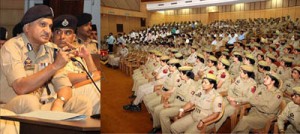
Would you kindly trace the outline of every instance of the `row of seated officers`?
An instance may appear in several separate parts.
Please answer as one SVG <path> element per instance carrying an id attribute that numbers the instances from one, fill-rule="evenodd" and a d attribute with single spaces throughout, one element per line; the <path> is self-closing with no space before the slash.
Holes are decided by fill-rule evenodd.
<path id="1" fill-rule="evenodd" d="M 279 66 L 275 65 L 276 57 L 269 53 L 258 52 L 256 56 L 252 56 L 256 53 L 256 49 L 247 53 L 241 53 L 234 50 L 230 53 L 225 49 L 223 53 L 217 59 L 211 49 L 205 48 L 199 52 L 199 46 L 188 46 L 191 53 L 188 57 L 184 58 L 177 48 L 173 48 L 169 49 L 170 54 L 166 55 L 156 49 L 150 50 L 145 64 L 135 70 L 132 76 L 134 83 L 132 90 L 134 94 L 129 98 L 135 98 L 130 104 L 122 106 L 124 110 L 135 111 L 141 111 L 141 106 L 142 100 L 153 119 L 153 128 L 149 133 L 155 133 L 161 130 L 164 133 L 199 133 L 205 123 L 215 119 L 222 113 L 221 118 L 210 127 L 214 126 L 217 130 L 222 126 L 226 119 L 235 113 L 240 111 L 243 105 L 248 104 L 252 106 L 247 116 L 244 116 L 233 129 L 231 133 L 248 133 L 252 129 L 260 129 L 264 127 L 269 118 L 278 117 L 278 124 L 281 132 L 285 131 L 284 122 L 288 120 L 291 124 L 286 131 L 289 132 L 299 132 L 299 120 L 300 88 L 300 67 L 296 66 L 292 67 L 293 61 L 290 57 L 286 56 L 278 58 L 280 62 Z M 280 112 L 280 105 L 285 102 L 288 103 L 284 110 Z M 293 50 L 298 55 L 300 48 L 298 47 Z M 173 118 L 177 120 L 172 123 Z M 224 112 L 221 111 L 224 106 Z"/>

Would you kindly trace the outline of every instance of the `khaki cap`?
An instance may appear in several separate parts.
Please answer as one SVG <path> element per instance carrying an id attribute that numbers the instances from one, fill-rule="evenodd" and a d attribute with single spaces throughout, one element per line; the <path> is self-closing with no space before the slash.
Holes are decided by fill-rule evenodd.
<path id="1" fill-rule="evenodd" d="M 204 57 L 201 53 L 197 53 L 197 56 L 204 59 Z"/>
<path id="2" fill-rule="evenodd" d="M 259 45 L 256 41 L 254 44 L 255 45 L 253 46 L 260 47 L 260 43 Z"/>
<path id="3" fill-rule="evenodd" d="M 226 52 L 229 52 L 229 49 L 225 49 L 222 51 Z"/>
<path id="4" fill-rule="evenodd" d="M 241 56 L 242 55 L 238 52 L 234 52 L 233 55 L 237 55 Z"/>
<path id="5" fill-rule="evenodd" d="M 183 71 L 190 71 L 194 68 L 190 66 L 183 66 L 178 68 L 180 69 L 178 70 Z"/>
<path id="6" fill-rule="evenodd" d="M 198 46 L 194 45 L 191 47 L 194 49 L 198 49 Z"/>
<path id="7" fill-rule="evenodd" d="M 169 60 L 170 57 L 165 55 L 161 57 L 161 60 Z"/>
<path id="8" fill-rule="evenodd" d="M 295 70 L 300 71 L 300 67 L 297 66 L 292 69 Z"/>
<path id="9" fill-rule="evenodd" d="M 227 55 L 228 57 L 229 53 L 225 51 L 224 51 L 222 53 L 223 55 Z"/>
<path id="10" fill-rule="evenodd" d="M 281 59 L 285 62 L 287 62 L 292 63 L 293 61 L 294 60 L 286 56 L 285 56 Z"/>
<path id="11" fill-rule="evenodd" d="M 245 58 L 246 57 L 250 59 L 255 60 L 254 56 L 251 54 L 246 54 Z"/>
<path id="12" fill-rule="evenodd" d="M 268 67 L 269 66 L 267 62 L 263 60 L 262 60 L 257 63 L 261 66 Z"/>
<path id="13" fill-rule="evenodd" d="M 180 53 L 176 53 L 175 56 L 177 58 L 184 56 Z"/>
<path id="14" fill-rule="evenodd" d="M 214 56 L 209 56 L 209 60 L 213 61 L 217 61 L 217 58 Z"/>
<path id="15" fill-rule="evenodd" d="M 273 44 L 269 46 L 272 48 L 276 48 L 276 46 L 277 45 Z"/>
<path id="16" fill-rule="evenodd" d="M 207 73 L 204 77 L 204 78 L 209 79 L 216 81 L 217 79 L 216 75 L 209 73 Z"/>
<path id="17" fill-rule="evenodd" d="M 174 52 L 178 52 L 178 49 L 173 48 L 172 47 L 171 52 L 176 53 Z"/>
<path id="18" fill-rule="evenodd" d="M 300 94 L 300 87 L 294 87 L 293 90 L 295 93 Z"/>
<path id="19" fill-rule="evenodd" d="M 155 55 L 159 57 L 163 56 L 162 55 L 162 53 L 157 51 L 156 53 L 155 51 Z"/>
<path id="20" fill-rule="evenodd" d="M 221 60 L 220 61 L 224 64 L 228 66 L 230 66 L 230 62 L 225 58 L 221 58 Z"/>
<path id="21" fill-rule="evenodd" d="M 294 48 L 297 50 L 300 51 L 300 46 L 298 46 Z"/>
<path id="22" fill-rule="evenodd" d="M 212 50 L 208 48 L 205 48 L 204 51 L 207 52 L 212 52 Z"/>
<path id="23" fill-rule="evenodd" d="M 241 69 L 249 72 L 253 72 L 254 70 L 253 66 L 249 65 L 243 65 L 242 64 Z"/>
<path id="24" fill-rule="evenodd" d="M 168 64 L 173 64 L 180 63 L 180 60 L 176 59 L 172 58 L 174 59 L 170 59 L 168 62 Z"/>
<path id="25" fill-rule="evenodd" d="M 269 53 L 270 54 L 265 55 L 268 57 L 274 60 L 276 60 L 275 56 L 274 55 Z"/>

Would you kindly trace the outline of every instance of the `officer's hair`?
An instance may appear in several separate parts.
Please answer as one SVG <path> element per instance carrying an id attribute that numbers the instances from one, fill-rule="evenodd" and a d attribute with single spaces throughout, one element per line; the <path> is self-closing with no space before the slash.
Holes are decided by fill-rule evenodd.
<path id="1" fill-rule="evenodd" d="M 285 66 L 288 67 L 292 67 L 292 62 L 284 62 Z"/>
<path id="2" fill-rule="evenodd" d="M 233 55 L 238 58 L 238 61 L 242 62 L 243 60 L 242 56 L 240 55 Z"/>
<path id="3" fill-rule="evenodd" d="M 214 62 L 214 66 L 217 65 L 217 61 L 214 61 L 210 60 L 213 64 Z"/>
<path id="4" fill-rule="evenodd" d="M 221 58 L 222 52 L 218 51 L 220 52 L 216 52 L 215 55 L 215 56 L 218 60 L 220 56 Z"/>
<path id="5" fill-rule="evenodd" d="M 271 61 L 272 63 L 276 62 L 276 60 L 269 57 L 268 57 Z"/>
<path id="6" fill-rule="evenodd" d="M 271 70 L 270 66 L 263 66 L 259 65 L 259 68 L 260 66 L 263 70 L 267 71 L 270 71 Z"/>
<path id="7" fill-rule="evenodd" d="M 250 64 L 254 65 L 255 64 L 255 60 L 251 59 L 246 57 L 246 60 L 247 58 L 250 62 Z"/>
<path id="8" fill-rule="evenodd" d="M 200 62 L 204 63 L 204 59 L 198 56 L 197 55 L 197 60 L 198 58 Z"/>
<path id="9" fill-rule="evenodd" d="M 203 78 L 206 79 L 211 83 L 209 84 L 213 84 L 214 86 L 213 87 L 216 91 L 217 89 L 217 82 L 215 80 L 207 78 Z"/>
<path id="10" fill-rule="evenodd" d="M 185 74 L 187 77 L 194 80 L 194 73 L 191 71 L 187 71 Z"/>
<path id="11" fill-rule="evenodd" d="M 245 70 L 241 70 L 243 71 L 243 73 L 247 74 L 249 78 L 255 79 L 255 75 L 254 72 L 249 72 Z"/>
<path id="12" fill-rule="evenodd" d="M 178 69 L 180 67 L 181 67 L 180 63 L 176 63 L 172 65 L 174 66 Z"/>
<path id="13" fill-rule="evenodd" d="M 166 63 L 170 60 L 169 59 L 165 60 L 161 60 L 161 61 Z"/>
<path id="14" fill-rule="evenodd" d="M 276 48 L 272 47 L 270 48 L 274 51 L 276 51 Z"/>
<path id="15" fill-rule="evenodd" d="M 280 85 L 278 84 L 280 84 L 278 80 L 274 77 L 270 75 L 268 75 L 271 79 L 275 81 L 274 86 L 278 88 L 279 88 Z"/>

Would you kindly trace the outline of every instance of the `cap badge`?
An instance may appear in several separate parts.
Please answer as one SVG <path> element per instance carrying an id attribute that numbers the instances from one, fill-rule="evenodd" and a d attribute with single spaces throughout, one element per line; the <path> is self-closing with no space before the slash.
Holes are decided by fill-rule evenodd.
<path id="1" fill-rule="evenodd" d="M 63 22 L 62 21 L 62 26 L 67 26 L 69 23 L 65 18 Z"/>

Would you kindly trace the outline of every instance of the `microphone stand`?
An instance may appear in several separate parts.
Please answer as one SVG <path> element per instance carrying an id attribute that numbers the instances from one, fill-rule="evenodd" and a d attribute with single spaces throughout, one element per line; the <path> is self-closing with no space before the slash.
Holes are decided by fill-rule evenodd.
<path id="1" fill-rule="evenodd" d="M 87 70 L 81 62 L 76 59 L 77 58 L 72 57 L 71 60 L 74 62 L 78 62 L 82 67 L 86 73 L 87 75 L 90 79 L 96 88 L 97 90 L 100 94 L 101 96 L 101 91 L 98 86 L 97 86 L 95 82 L 88 71 Z M 98 114 L 91 115 L 91 118 L 98 119 L 102 118 L 101 117 L 101 115 L 99 114 Z"/>

